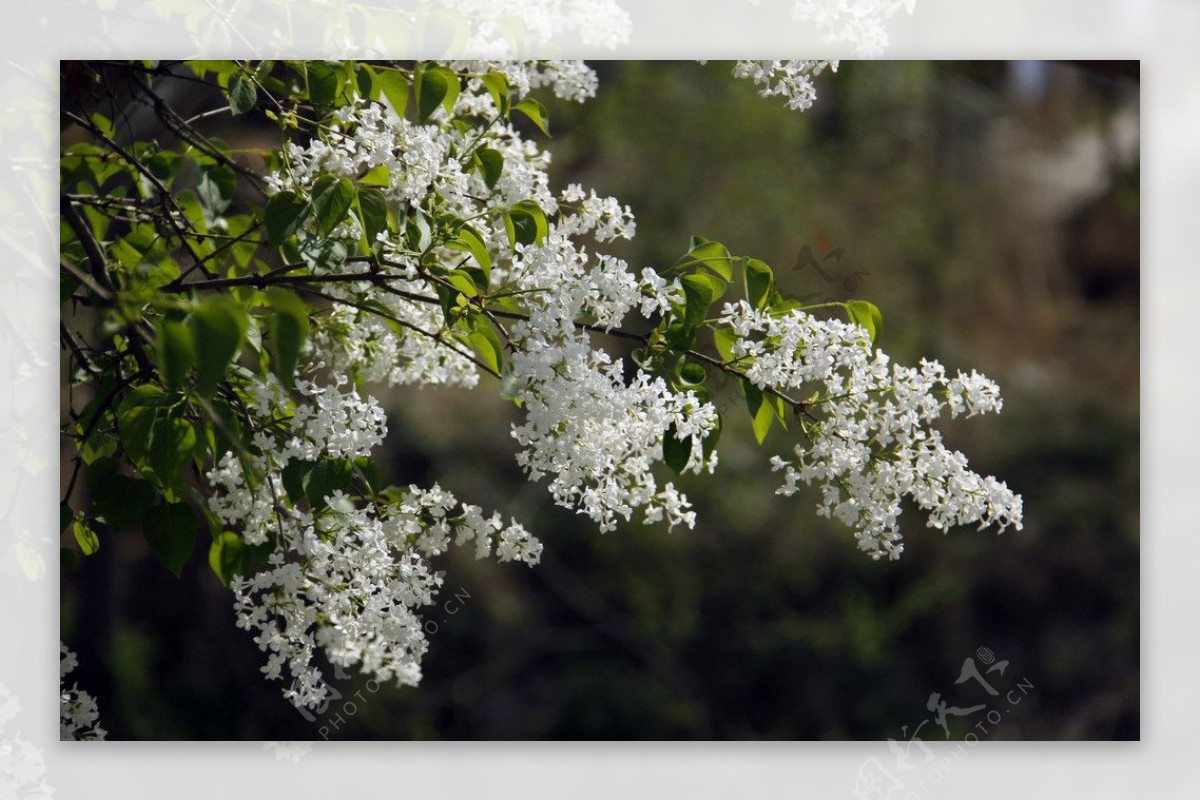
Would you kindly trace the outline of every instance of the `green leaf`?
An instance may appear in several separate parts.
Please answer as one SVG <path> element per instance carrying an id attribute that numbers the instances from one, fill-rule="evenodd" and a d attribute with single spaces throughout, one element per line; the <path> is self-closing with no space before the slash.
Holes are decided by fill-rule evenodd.
<path id="1" fill-rule="evenodd" d="M 546 136 L 550 136 L 548 115 L 544 106 L 538 101 L 532 98 L 528 97 L 513 106 L 513 110 L 519 111 L 531 120 Z"/>
<path id="2" fill-rule="evenodd" d="M 392 106 L 398 116 L 403 117 L 407 106 L 409 91 L 409 84 L 407 78 L 397 70 L 391 69 L 381 69 L 376 77 L 384 95 Z"/>
<path id="3" fill-rule="evenodd" d="M 316 61 L 310 61 L 306 65 L 309 98 L 318 108 L 325 108 L 333 105 L 341 87 L 342 76 L 339 68 L 324 62 Z"/>
<path id="4" fill-rule="evenodd" d="M 675 351 L 686 351 L 694 346 L 697 334 L 697 327 L 689 325 L 684 321 L 675 321 L 663 331 L 663 346 Z"/>
<path id="5" fill-rule="evenodd" d="M 344 459 L 327 459 L 316 462 L 304 478 L 304 490 L 312 509 L 318 511 L 327 507 L 326 498 L 337 490 L 345 492 L 351 490 L 353 470 L 352 462 Z"/>
<path id="6" fill-rule="evenodd" d="M 689 388 L 699 386 L 703 384 L 707 377 L 707 373 L 703 366 L 695 362 L 689 362 L 682 356 L 676 364 L 675 373 L 678 384 L 684 388 Z"/>
<path id="7" fill-rule="evenodd" d="M 480 76 L 480 80 L 491 95 L 497 109 L 502 117 L 507 117 L 509 112 L 510 92 L 506 75 L 500 72 L 490 72 Z"/>
<path id="8" fill-rule="evenodd" d="M 213 438 L 213 444 L 212 453 L 215 459 L 229 450 L 243 452 L 249 449 L 252 444 L 249 437 L 245 433 L 243 425 L 239 414 L 232 405 L 218 397 L 211 402 L 212 408 L 221 424 L 214 424 L 210 430 Z M 253 485 L 253 474 L 250 478 Z"/>
<path id="9" fill-rule="evenodd" d="M 157 493 L 151 484 L 145 480 L 129 477 L 117 472 L 117 459 L 105 455 L 96 459 L 89 465 L 87 482 L 93 515 L 102 519 L 111 528 L 116 531 L 138 522 L 146 510 L 154 503 Z"/>
<path id="10" fill-rule="evenodd" d="M 482 148 L 475 153 L 475 158 L 479 165 L 481 174 L 488 189 L 493 189 L 501 176 L 504 165 L 504 160 L 502 154 L 494 149 Z"/>
<path id="11" fill-rule="evenodd" d="M 447 111 L 451 110 L 460 90 L 458 75 L 447 68 L 440 66 L 433 66 L 419 72 L 419 77 L 417 82 L 418 120 L 423 123 L 433 114 L 440 105 L 444 105 Z"/>
<path id="12" fill-rule="evenodd" d="M 364 186 L 390 186 L 391 178 L 390 168 L 385 164 L 374 167 L 359 179 L 359 183 Z"/>
<path id="13" fill-rule="evenodd" d="M 315 236 L 305 236 L 298 241 L 295 247 L 285 247 L 284 252 L 291 261 L 303 261 L 314 274 L 323 274 L 343 264 L 349 253 L 349 247 L 344 240 Z"/>
<path id="14" fill-rule="evenodd" d="M 177 389 L 182 386 L 188 372 L 195 363 L 195 350 L 189 327 L 178 321 L 164 318 L 158 323 L 156 335 L 157 354 L 160 374 L 170 389 Z"/>
<path id="15" fill-rule="evenodd" d="M 311 206 L 307 201 L 290 191 L 274 194 L 267 202 L 265 210 L 265 222 L 267 233 L 268 246 L 273 249 L 279 247 L 297 232 L 311 212 Z"/>
<path id="16" fill-rule="evenodd" d="M 544 212 L 536 202 L 528 200 L 519 202 L 510 208 L 504 219 L 506 232 L 510 241 L 514 246 L 518 244 L 529 245 L 541 242 L 548 235 L 548 222 Z"/>
<path id="17" fill-rule="evenodd" d="M 777 419 L 785 430 L 787 429 L 787 423 L 789 415 L 790 406 L 784 399 L 773 393 L 764 393 L 765 400 L 771 407 Z"/>
<path id="18" fill-rule="evenodd" d="M 124 529 L 138 522 L 145 510 L 153 504 L 158 495 L 153 485 L 146 480 L 115 473 L 102 483 L 103 496 L 93 494 L 93 510 L 114 530 Z"/>
<path id="19" fill-rule="evenodd" d="M 722 243 L 706 239 L 700 236 L 692 236 L 689 252 L 676 263 L 675 268 L 683 269 L 696 263 L 702 264 L 727 282 L 732 280 L 732 263 L 733 259 L 728 250 Z"/>
<path id="20" fill-rule="evenodd" d="M 453 270 L 446 277 L 446 281 L 469 298 L 478 295 L 478 289 L 474 280 L 470 274 L 463 270 Z"/>
<path id="21" fill-rule="evenodd" d="M 358 93 L 361 98 L 369 100 L 377 100 L 380 95 L 380 87 L 375 70 L 368 64 L 360 62 L 355 65 L 355 74 Z"/>
<path id="22" fill-rule="evenodd" d="M 447 248 L 468 252 L 472 255 L 482 271 L 486 280 L 490 283 L 490 274 L 492 261 L 483 238 L 471 227 L 465 225 L 457 231 L 456 238 L 446 243 Z M 486 290 L 486 286 L 482 288 Z"/>
<path id="23" fill-rule="evenodd" d="M 246 328 L 244 313 L 238 305 L 229 299 L 217 297 L 204 301 L 191 314 L 191 327 L 197 355 L 197 372 L 196 391 L 206 397 L 211 397 L 237 353 L 242 343 Z"/>
<path id="24" fill-rule="evenodd" d="M 233 215 L 223 217 L 229 236 L 236 237 L 247 235 L 243 240 L 229 243 L 227 250 L 238 269 L 244 274 L 248 272 L 248 268 L 259 247 L 255 237 L 248 235 L 255 222 L 254 218 L 249 215 Z"/>
<path id="25" fill-rule="evenodd" d="M 376 236 L 387 228 L 387 214 L 388 210 L 386 197 L 380 189 L 367 187 L 358 191 L 356 202 L 359 218 L 363 226 L 364 234 L 368 248 L 373 250 L 376 243 Z"/>
<path id="26" fill-rule="evenodd" d="M 503 346 L 497 334 L 489 322 L 480 315 L 473 318 L 472 323 L 472 330 L 469 335 L 469 341 L 484 363 L 497 373 L 501 373 L 503 361 Z"/>
<path id="27" fill-rule="evenodd" d="M 142 521 L 143 533 L 151 549 L 162 564 L 178 577 L 194 549 L 199 522 L 189 505 L 181 503 L 171 503 L 152 507 L 145 514 Z"/>
<path id="28" fill-rule="evenodd" d="M 882 316 L 880 310 L 871 302 L 860 300 L 852 300 L 845 304 L 850 321 L 866 329 L 873 345 L 882 329 Z"/>
<path id="29" fill-rule="evenodd" d="M 741 379 L 741 383 L 745 396 L 752 423 L 753 430 L 758 443 L 762 444 L 772 424 L 776 418 L 775 410 L 759 388 L 745 379 Z"/>
<path id="30" fill-rule="evenodd" d="M 192 422 L 169 412 L 154 419 L 147 458 L 148 466 L 161 485 L 168 487 L 179 487 L 182 483 L 182 471 L 192 457 L 198 440 Z"/>
<path id="31" fill-rule="evenodd" d="M 236 116 L 246 113 L 254 107 L 257 100 L 257 91 L 253 80 L 244 74 L 239 72 L 232 77 L 229 84 L 229 97 L 232 114 Z"/>
<path id="32" fill-rule="evenodd" d="M 733 347 L 737 340 L 736 335 L 732 328 L 725 326 L 717 326 L 713 328 L 713 337 L 715 346 L 719 354 L 724 362 L 729 363 L 735 361 L 736 357 L 733 352 Z"/>
<path id="33" fill-rule="evenodd" d="M 210 568 L 227 588 L 235 576 L 245 576 L 248 570 L 249 552 L 242 538 L 234 532 L 224 531 L 215 537 L 208 554 L 208 560 Z"/>
<path id="34" fill-rule="evenodd" d="M 353 463 L 353 470 L 366 484 L 372 494 L 378 494 L 382 486 L 382 479 L 381 472 L 377 464 L 369 456 L 360 456 L 355 459 Z"/>
<path id="35" fill-rule="evenodd" d="M 293 505 L 297 504 L 305 498 L 305 487 L 308 475 L 314 467 L 314 463 L 297 459 L 291 459 L 283 470 L 281 476 L 285 491 Z"/>
<path id="36" fill-rule="evenodd" d="M 714 276 L 703 273 L 696 273 L 683 276 L 680 280 L 685 296 L 684 326 L 693 329 L 699 326 L 707 316 L 710 307 L 725 291 L 727 284 Z"/>
<path id="37" fill-rule="evenodd" d="M 111 139 L 115 136 L 115 127 L 111 120 L 99 112 L 92 112 L 89 118 L 96 127 L 103 133 Z"/>
<path id="38" fill-rule="evenodd" d="M 663 443 L 663 461 L 677 474 L 681 474 L 686 466 L 691 455 L 692 445 L 690 436 L 679 438 L 675 424 L 673 422 L 664 434 Z"/>
<path id="39" fill-rule="evenodd" d="M 84 554 L 89 556 L 97 552 L 100 547 L 100 541 L 95 531 L 83 520 L 78 520 L 73 523 L 72 528 L 73 534 L 76 540 Z"/>
<path id="40" fill-rule="evenodd" d="M 117 422 L 121 443 L 133 463 L 144 463 L 148 456 L 155 421 L 166 412 L 162 409 L 166 403 L 166 394 L 154 385 L 143 385 L 133 389 L 122 399 L 117 409 Z"/>
<path id="41" fill-rule="evenodd" d="M 337 179 L 329 175 L 323 175 L 315 181 L 312 190 L 312 206 L 316 219 L 318 236 L 324 237 L 329 235 L 335 228 L 345 220 L 346 215 L 355 199 L 357 190 L 353 182 L 346 178 Z"/>
<path id="42" fill-rule="evenodd" d="M 307 338 L 309 329 L 308 307 L 296 294 L 275 287 L 267 293 L 273 309 L 273 314 L 269 322 L 270 347 L 276 374 L 285 387 L 292 385 L 300 353 Z"/>
<path id="43" fill-rule="evenodd" d="M 432 232 L 428 217 L 417 209 L 408 214 L 404 225 L 407 238 L 411 249 L 423 253 L 432 243 Z"/>
<path id="44" fill-rule="evenodd" d="M 743 273 L 746 298 L 751 306 L 758 309 L 765 309 L 770 302 L 774 281 L 773 272 L 769 266 L 760 260 L 751 257 L 745 263 Z"/>
<path id="45" fill-rule="evenodd" d="M 203 168 L 197 185 L 196 196 L 206 217 L 206 221 L 210 223 L 226 210 L 233 200 L 236 189 L 236 176 L 231 169 L 223 165 L 211 165 Z"/>

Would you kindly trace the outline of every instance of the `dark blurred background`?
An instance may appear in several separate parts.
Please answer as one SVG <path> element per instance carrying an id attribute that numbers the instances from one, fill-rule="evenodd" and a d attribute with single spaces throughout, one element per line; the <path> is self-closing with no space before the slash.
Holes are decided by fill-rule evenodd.
<path id="1" fill-rule="evenodd" d="M 937 357 L 952 370 L 977 368 L 1002 384 L 1004 414 L 946 424 L 948 442 L 1025 496 L 1025 531 L 936 533 L 911 509 L 902 520 L 907 546 L 900 562 L 873 562 L 855 548 L 851 531 L 814 515 L 814 491 L 779 497 L 767 457 L 789 449 L 788 434 L 776 430 L 757 448 L 734 387 L 717 396 L 727 410 L 718 474 L 683 481 L 699 513 L 695 531 L 627 525 L 602 537 L 588 520 L 552 506 L 544 487 L 526 483 L 516 467 L 509 427 L 519 413 L 486 380 L 477 391 L 409 390 L 390 393 L 388 450 L 378 454 L 394 483 L 440 483 L 464 499 L 518 518 L 546 544 L 538 568 L 474 561 L 469 550 L 450 553 L 442 605 L 431 610 L 424 682 L 416 688 L 372 690 L 357 674 L 333 681 L 343 698 L 307 720 L 259 673 L 263 658 L 246 632 L 235 629 L 230 603 L 199 551 L 179 582 L 148 555 L 138 537 L 107 544 L 80 569 L 63 575 L 62 638 L 80 653 L 77 681 L 97 696 L 109 737 L 120 739 L 803 739 L 961 738 L 969 730 L 986 739 L 1137 739 L 1139 735 L 1139 83 L 1136 63 L 847 62 L 818 78 L 818 103 L 801 115 L 730 76 L 730 63 L 601 62 L 599 97 L 585 105 L 550 102 L 554 186 L 577 181 L 629 203 L 638 217 L 638 237 L 614 250 L 635 266 L 671 264 L 697 233 L 773 264 L 782 291 L 815 299 L 869 298 L 884 310 L 883 348 L 901 362 Z M 204 130 L 236 144 L 262 135 L 252 116 L 240 123 L 214 121 Z M 961 671 L 969 658 L 999 695 L 994 698 Z M 949 708 L 944 731 L 926 702 L 935 691 Z M 203 96 L 183 98 L 199 111 L 222 102 Z M 991 709 L 1003 719 L 976 728 Z"/>

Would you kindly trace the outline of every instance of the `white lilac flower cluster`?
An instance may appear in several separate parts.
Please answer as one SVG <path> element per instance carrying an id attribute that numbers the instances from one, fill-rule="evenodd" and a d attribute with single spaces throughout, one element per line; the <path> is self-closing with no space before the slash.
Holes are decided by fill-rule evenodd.
<path id="1" fill-rule="evenodd" d="M 660 489 L 651 468 L 663 458 L 664 436 L 673 425 L 681 438 L 692 436 L 693 449 L 686 468 L 695 472 L 716 467 L 716 452 L 705 458 L 700 441 L 718 422 L 714 406 L 700 401 L 693 392 L 675 392 L 661 379 L 639 370 L 626 382 L 623 365 L 601 349 L 593 348 L 587 331 L 574 322 L 592 318 L 601 329 L 616 328 L 634 307 L 644 312 L 665 309 L 681 291 L 677 280 L 668 282 L 649 270 L 638 281 L 623 261 L 606 256 L 592 259 L 565 234 L 592 233 L 600 241 L 631 234 L 615 221 L 615 207 L 609 202 L 590 203 L 580 197 L 579 187 L 568 187 L 563 202 L 584 201 L 574 214 L 567 214 L 541 245 L 519 248 L 513 259 L 512 276 L 519 289 L 555 288 L 525 295 L 528 318 L 515 323 L 509 332 L 516 349 L 511 360 L 517 400 L 526 408 L 526 423 L 514 427 L 513 435 L 523 448 L 517 459 L 532 481 L 552 475 L 549 487 L 556 503 L 591 517 L 603 531 L 614 530 L 618 518 L 629 520 L 636 509 L 642 509 L 646 523 L 666 519 L 670 527 L 682 523 L 692 528 L 695 518 L 688 501 L 670 482 Z"/>
<path id="2" fill-rule="evenodd" d="M 494 552 L 501 561 L 523 561 L 533 566 L 540 558 L 541 544 L 516 523 L 505 525 L 496 514 L 486 519 L 479 508 L 465 504 L 455 515 L 456 498 L 436 485 L 426 490 L 413 486 L 399 505 L 357 507 L 337 490 L 329 498 L 329 509 L 317 518 L 298 512 L 283 534 L 288 546 L 274 551 L 269 568 L 248 579 L 233 580 L 238 627 L 257 632 L 255 641 L 268 656 L 262 671 L 270 679 L 282 679 L 285 666 L 292 680 L 284 695 L 297 706 L 318 707 L 330 693 L 320 670 L 312 662 L 316 649 L 320 647 L 331 664 L 341 667 L 358 666 L 377 680 L 415 686 L 421 679 L 420 663 L 428 644 L 419 610 L 433 604 L 443 578 L 430 568 L 430 559 L 444 552 L 451 540 L 474 543 L 479 558 Z"/>
<path id="3" fill-rule="evenodd" d="M 789 109 L 801 111 L 809 109 L 818 97 L 813 79 L 827 68 L 836 73 L 838 61 L 798 60 L 738 60 L 733 69 L 733 77 L 752 80 L 759 88 L 759 95 L 766 98 L 783 97 Z"/>
<path id="4" fill-rule="evenodd" d="M 95 700 L 88 692 L 81 690 L 76 683 L 68 689 L 65 684 L 66 676 L 78 666 L 76 655 L 60 642 L 60 741 L 105 740 L 107 732 L 99 726 L 99 710 Z"/>
<path id="5" fill-rule="evenodd" d="M 673 425 L 680 437 L 695 434 L 690 470 L 713 469 L 716 454 L 704 457 L 699 440 L 716 425 L 716 411 L 690 392 L 676 393 L 663 381 L 640 372 L 627 381 L 620 362 L 592 346 L 589 333 L 575 324 L 582 319 L 609 330 L 635 309 L 646 315 L 665 312 L 683 293 L 677 280 L 667 281 L 650 269 L 636 276 L 622 259 L 592 254 L 577 240 L 589 237 L 600 243 L 633 236 L 637 228 L 629 207 L 573 183 L 556 196 L 549 190 L 548 155 L 502 119 L 482 81 L 472 77 L 457 98 L 453 117 L 483 117 L 481 126 L 461 131 L 442 110 L 424 124 L 411 123 L 378 104 L 349 106 L 339 111 L 338 124 L 323 140 L 288 148 L 289 169 L 271 177 L 272 190 L 307 188 L 321 173 L 354 178 L 373 168 L 386 165 L 391 179 L 383 191 L 391 202 L 415 208 L 434 193 L 443 208 L 462 219 L 475 220 L 493 261 L 492 283 L 511 293 L 526 319 L 512 323 L 506 334 L 513 349 L 511 381 L 528 420 L 512 432 L 523 448 L 517 459 L 533 480 L 550 474 L 550 491 L 556 502 L 590 516 L 606 532 L 641 508 L 646 520 L 693 525 L 689 502 L 670 484 L 660 487 L 650 469 L 662 459 L 664 435 Z M 394 383 L 475 385 L 477 368 L 438 335 L 446 323 L 440 306 L 410 299 L 430 294 L 405 241 L 381 236 L 391 294 L 378 293 L 371 284 L 341 285 L 329 292 L 348 302 L 367 294 L 407 327 L 402 337 L 378 317 L 349 305 L 337 305 L 313 339 L 326 364 L 367 379 L 385 378 Z M 550 86 L 561 96 L 581 101 L 594 92 L 595 74 L 580 62 L 456 62 L 450 65 L 464 74 L 504 71 L 516 103 L 531 87 Z M 531 199 L 551 217 L 548 235 L 539 244 L 511 246 L 503 225 L 503 209 Z M 480 175 L 463 171 L 462 154 L 483 143 L 503 156 L 505 168 L 491 189 Z M 462 254 L 447 249 L 439 254 L 450 264 Z M 354 223 L 347 223 L 346 237 L 358 237 Z"/>
<path id="6" fill-rule="evenodd" d="M 610 531 L 639 512 L 645 521 L 692 526 L 696 517 L 685 495 L 653 475 L 669 436 L 691 445 L 684 471 L 713 471 L 717 458 L 702 443 L 720 423 L 714 406 L 636 367 L 631 371 L 592 340 L 614 332 L 630 314 L 665 315 L 685 299 L 681 282 L 648 269 L 636 274 L 619 258 L 589 251 L 589 245 L 633 236 L 636 224 L 628 207 L 574 184 L 553 194 L 547 173 L 550 157 L 502 116 L 481 75 L 502 70 L 515 106 L 529 89 L 544 86 L 578 101 L 594 93 L 596 75 L 580 63 L 462 62 L 451 66 L 466 78 L 451 110 L 438 109 L 423 123 L 411 122 L 383 103 L 352 102 L 306 146 L 289 145 L 283 170 L 269 177 L 271 191 L 308 191 L 320 174 L 356 179 L 376 167 L 387 167 L 384 197 L 410 219 L 403 236 L 385 230 L 377 239 L 379 261 L 364 278 L 362 262 L 326 266 L 329 276 L 355 275 L 359 278 L 324 282 L 330 305 L 317 315 L 294 399 L 271 376 L 255 385 L 247 404 L 257 419 L 274 421 L 253 434 L 254 453 L 228 453 L 210 473 L 214 511 L 249 543 L 274 547 L 266 570 L 232 581 L 239 626 L 256 631 L 256 642 L 268 655 L 263 671 L 270 678 L 292 677 L 286 695 L 297 705 L 315 707 L 329 691 L 313 660 L 318 648 L 335 667 L 358 665 L 378 679 L 414 685 L 427 644 L 418 612 L 432 602 L 442 580 L 429 563 L 453 543 L 473 546 L 477 556 L 537 564 L 542 546 L 519 525 L 459 501 L 439 487 L 409 490 L 376 505 L 333 491 L 315 513 L 288 496 L 284 474 L 295 462 L 367 456 L 386 434 L 386 420 L 376 400 L 359 396 L 353 381 L 475 387 L 482 365 L 456 336 L 436 292 L 442 279 L 425 264 L 462 265 L 481 257 L 429 235 L 429 247 L 411 241 L 422 220 L 468 220 L 487 251 L 489 293 L 506 299 L 503 312 L 489 318 L 504 346 L 504 394 L 522 406 L 526 419 L 513 427 L 518 463 L 532 480 L 547 478 L 551 497 Z M 854 526 L 861 547 L 876 557 L 901 553 L 896 522 L 901 497 L 912 497 L 938 528 L 966 522 L 1020 526 L 1020 500 L 994 479 L 974 475 L 928 425 L 943 411 L 972 414 L 1000 410 L 996 385 L 975 373 L 948 379 L 937 363 L 923 362 L 919 371 L 890 365 L 886 356 L 872 351 L 863 329 L 794 312 L 777 318 L 743 304 L 726 306 L 721 322 L 736 331 L 735 355 L 753 383 L 779 392 L 816 388 L 807 416 L 808 447 L 797 447 L 794 461 L 774 460 L 789 495 L 800 481 L 823 486 L 822 512 Z M 799 108 L 812 103 L 811 81 L 829 62 L 756 62 L 744 74 Z M 532 202 L 545 215 L 543 231 L 531 240 L 511 237 L 505 221 L 513 208 Z M 490 184 L 470 160 L 482 146 L 500 155 L 504 169 Z M 330 234 L 349 243 L 363 235 L 352 217 Z"/>
<path id="7" fill-rule="evenodd" d="M 375 307 L 383 309 L 395 319 L 406 321 L 411 335 L 401 336 L 380 315 L 363 312 L 351 305 L 335 303 L 309 338 L 314 352 L 322 357 L 321 365 L 336 374 L 352 376 L 362 382 L 401 385 L 474 387 L 479 379 L 475 363 L 460 350 L 444 347 L 430 347 L 443 323 L 442 309 L 427 303 L 408 301 L 397 295 L 377 293 L 373 295 Z M 357 294 L 353 289 L 333 284 L 327 291 L 330 296 L 351 299 Z M 422 289 L 423 285 L 416 282 L 393 281 L 394 288 L 412 291 Z"/>
<path id="8" fill-rule="evenodd" d="M 825 41 L 831 43 L 845 42 L 853 45 L 856 57 L 864 58 L 875 58 L 882 54 L 888 44 L 885 21 L 902 9 L 911 14 L 915 7 L 916 0 L 796 0 L 791 13 L 793 19 L 811 23 L 817 27 Z M 759 5 L 762 0 L 747 0 L 754 5 Z"/>
<path id="9" fill-rule="evenodd" d="M 326 387 L 305 379 L 297 382 L 298 400 L 292 400 L 273 377 L 259 381 L 247 403 L 254 418 L 277 421 L 275 427 L 254 433 L 255 454 L 227 453 L 207 477 L 215 492 L 210 506 L 225 524 L 238 529 L 247 545 L 271 544 L 268 566 L 253 576 L 235 576 L 231 582 L 238 627 L 256 631 L 255 641 L 268 657 L 262 672 L 270 679 L 292 678 L 284 695 L 297 706 L 318 707 L 329 695 L 328 685 L 313 659 L 319 648 L 335 667 L 359 666 L 378 680 L 413 685 L 420 680 L 420 661 L 427 646 L 419 610 L 433 603 L 442 578 L 430 568 L 430 559 L 445 551 L 453 535 L 460 544 L 471 542 L 479 559 L 494 553 L 502 561 L 538 562 L 542 545 L 515 522 L 505 525 L 497 514 L 485 519 L 479 508 L 465 504 L 455 515 L 456 499 L 436 485 L 427 490 L 412 486 L 398 502 L 360 505 L 339 489 L 326 496 L 327 508 L 315 513 L 288 497 L 283 475 L 291 463 L 366 456 L 386 435 L 386 419 L 375 398 L 361 398 L 344 376 L 334 375 Z"/>
<path id="10" fill-rule="evenodd" d="M 975 371 L 949 378 L 941 364 L 923 359 L 918 369 L 891 363 L 886 353 L 872 348 L 866 328 L 835 320 L 823 320 L 797 310 L 778 316 L 752 308 L 744 302 L 726 305 L 720 320 L 738 335 L 732 350 L 753 385 L 785 393 L 809 392 L 799 422 L 811 441 L 795 446 L 793 459 L 771 458 L 772 469 L 784 471 L 784 484 L 777 492 L 791 496 L 800 482 L 821 485 L 822 497 L 817 510 L 854 528 L 859 547 L 875 558 L 898 558 L 903 549 L 898 523 L 902 498 L 910 497 L 928 516 L 928 526 L 942 530 L 960 524 L 1022 528 L 1022 500 L 1001 481 L 971 472 L 962 453 L 949 450 L 931 424 L 946 410 L 952 417 L 1000 411 L 1002 403 L 997 385 Z"/>

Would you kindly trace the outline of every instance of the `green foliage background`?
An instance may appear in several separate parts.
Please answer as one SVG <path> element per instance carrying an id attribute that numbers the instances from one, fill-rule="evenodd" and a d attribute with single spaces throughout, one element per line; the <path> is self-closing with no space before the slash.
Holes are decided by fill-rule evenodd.
<path id="1" fill-rule="evenodd" d="M 743 415 L 727 415 L 717 475 L 684 481 L 700 517 L 695 531 L 628 525 L 601 537 L 588 521 L 551 506 L 544 490 L 523 481 L 513 459 L 509 425 L 520 413 L 488 391 L 421 390 L 390 394 L 388 451 L 376 454 L 388 483 L 439 482 L 466 500 L 513 515 L 544 541 L 547 553 L 536 569 L 475 561 L 453 551 L 420 688 L 372 690 L 356 675 L 334 683 L 345 698 L 310 722 L 260 675 L 261 656 L 248 634 L 234 628 L 229 595 L 199 557 L 177 579 L 153 558 L 140 537 L 108 543 L 63 579 L 63 636 L 81 655 L 77 680 L 97 696 L 109 736 L 119 739 L 844 739 L 901 737 L 927 718 L 931 692 L 960 707 L 989 701 L 974 684 L 955 684 L 963 661 L 985 646 L 1010 665 L 996 686 L 1034 685 L 987 739 L 1136 739 L 1139 735 L 1139 201 L 1137 162 L 1100 162 L 1098 188 L 1045 209 L 1054 182 L 1030 180 L 1066 163 L 1072 143 L 1100 136 L 1104 160 L 1117 148 L 1097 132 L 1137 105 L 1138 83 L 1122 65 L 1051 65 L 1042 98 L 1023 100 L 1014 88 L 1012 64 L 848 62 L 818 80 L 818 105 L 799 115 L 728 76 L 728 63 L 600 63 L 601 91 L 585 106 L 548 102 L 555 184 L 578 181 L 633 205 L 640 233 L 618 253 L 635 265 L 669 266 L 695 233 L 772 264 L 781 289 L 792 295 L 870 299 L 885 312 L 880 346 L 905 363 L 927 354 L 953 369 L 977 367 L 1005 391 L 1005 412 L 946 432 L 981 473 L 995 473 L 1025 497 L 1026 529 L 1001 536 L 962 529 L 944 537 L 907 516 L 905 556 L 897 563 L 872 562 L 855 550 L 849 531 L 814 516 L 811 492 L 779 498 L 765 458 L 786 446 L 777 429 L 759 449 Z M 271 133 L 251 115 L 214 121 L 211 131 L 236 146 L 264 146 Z M 956 739 L 975 724 L 964 717 L 948 721 Z M 831 280 L 800 259 L 806 245 Z M 199 111 L 224 101 L 199 96 Z M 943 738 L 931 722 L 921 736 Z M 734 386 L 723 402 L 741 405 Z"/>

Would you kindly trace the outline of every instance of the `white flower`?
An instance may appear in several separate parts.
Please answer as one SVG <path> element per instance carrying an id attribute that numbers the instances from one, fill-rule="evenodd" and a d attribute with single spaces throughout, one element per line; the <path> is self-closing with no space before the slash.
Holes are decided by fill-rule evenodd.
<path id="1" fill-rule="evenodd" d="M 828 67 L 832 71 L 837 72 L 838 61 L 798 60 L 778 60 L 770 61 L 738 60 L 734 66 L 733 75 L 738 78 L 751 79 L 760 89 L 759 94 L 764 98 L 785 97 L 788 109 L 803 111 L 811 107 L 816 100 L 817 94 L 813 79 Z"/>
<path id="2" fill-rule="evenodd" d="M 903 549 L 898 523 L 901 498 L 908 495 L 928 514 L 928 526 L 943 530 L 953 525 L 974 524 L 1021 528 L 1022 499 L 993 477 L 982 477 L 968 469 L 965 456 L 944 447 L 940 433 L 930 427 L 945 408 L 956 414 L 966 408 L 972 414 L 1000 410 L 999 387 L 977 372 L 947 380 L 944 368 L 935 361 L 923 360 L 917 370 L 892 363 L 884 352 L 873 350 L 865 328 L 796 311 L 777 316 L 754 309 L 744 302 L 726 305 L 719 321 L 742 337 L 733 346 L 733 354 L 753 359 L 744 369 L 750 380 L 761 388 L 808 396 L 800 422 L 810 441 L 794 446 L 794 461 L 772 456 L 771 469 L 785 473 L 779 494 L 794 495 L 800 482 L 820 485 L 822 496 L 817 512 L 854 528 L 859 547 L 876 557 L 898 558 Z"/>

